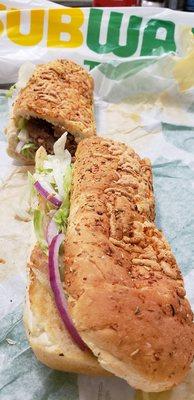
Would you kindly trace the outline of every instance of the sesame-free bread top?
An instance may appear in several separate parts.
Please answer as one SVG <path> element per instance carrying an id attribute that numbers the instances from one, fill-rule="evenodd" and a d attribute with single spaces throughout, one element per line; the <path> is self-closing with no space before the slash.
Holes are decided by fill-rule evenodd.
<path id="1" fill-rule="evenodd" d="M 162 232 L 158 230 L 154 223 L 154 202 L 152 184 L 151 166 L 148 160 L 142 160 L 130 147 L 98 137 L 82 141 L 78 146 L 74 171 L 70 213 L 64 249 L 65 281 L 65 289 L 69 296 L 69 308 L 75 325 L 83 339 L 94 353 L 102 367 L 116 375 L 126 379 L 129 384 L 144 391 L 160 391 L 168 389 L 185 378 L 194 355 L 194 345 L 193 314 L 186 298 L 182 276 L 171 249 Z"/>
<path id="2" fill-rule="evenodd" d="M 27 119 L 31 117 L 36 118 L 43 119 L 57 126 L 63 127 L 67 131 L 80 139 L 85 137 L 89 137 L 95 134 L 95 123 L 93 109 L 93 79 L 84 68 L 69 60 L 56 60 L 44 64 L 38 65 L 25 88 L 21 90 L 14 106 L 13 113 L 14 118 L 23 117 Z"/>

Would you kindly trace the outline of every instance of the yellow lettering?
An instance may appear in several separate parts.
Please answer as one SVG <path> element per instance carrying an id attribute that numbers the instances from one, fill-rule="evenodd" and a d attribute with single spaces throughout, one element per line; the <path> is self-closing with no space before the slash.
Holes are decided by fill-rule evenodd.
<path id="1" fill-rule="evenodd" d="M 36 45 L 41 41 L 43 36 L 44 16 L 44 11 L 39 9 L 35 10 L 31 10 L 30 13 L 30 28 L 28 33 L 26 34 L 21 33 L 20 29 L 21 21 L 21 12 L 17 10 L 9 10 L 7 13 L 7 34 L 10 40 L 14 42 L 15 44 L 23 46 L 32 46 Z"/>
<path id="2" fill-rule="evenodd" d="M 84 15 L 80 8 L 76 8 L 74 9 L 68 8 L 64 9 L 49 9 L 48 30 L 48 38 L 47 43 L 48 47 L 78 47 L 82 45 L 83 41 L 83 36 L 81 30 L 79 29 L 82 25 L 84 20 Z"/>
<path id="3" fill-rule="evenodd" d="M 4 26 L 2 21 L 0 21 L 0 36 L 2 34 L 4 30 Z M 0 3 L 0 11 L 5 10 L 6 10 L 6 6 L 4 4 Z"/>

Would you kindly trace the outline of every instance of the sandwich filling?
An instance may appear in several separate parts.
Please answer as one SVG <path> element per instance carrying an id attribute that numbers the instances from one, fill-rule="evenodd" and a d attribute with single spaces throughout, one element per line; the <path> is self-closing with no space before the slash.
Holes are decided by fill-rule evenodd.
<path id="1" fill-rule="evenodd" d="M 71 155 L 68 150 L 64 150 L 67 133 L 64 133 L 54 144 L 53 149 L 54 155 L 48 155 L 44 147 L 40 147 L 37 152 L 35 157 L 36 163 L 34 175 L 29 174 L 29 178 L 31 191 L 31 208 L 33 216 L 34 227 L 38 242 L 43 249 L 47 251 L 54 234 L 65 233 L 66 229 L 69 212 L 70 202 L 70 192 L 72 176 Z"/>
<path id="2" fill-rule="evenodd" d="M 48 273 L 51 287 L 57 309 L 72 339 L 83 352 L 87 348 L 76 329 L 68 311 L 67 296 L 64 291 L 61 276 L 65 276 L 62 272 L 64 267 L 63 256 L 63 245 L 66 231 L 70 205 L 70 193 L 72 178 L 71 156 L 68 150 L 64 150 L 66 141 L 67 134 L 65 132 L 53 146 L 54 155 L 48 155 L 44 147 L 40 147 L 36 154 L 35 159 L 36 163 L 34 176 L 29 174 L 29 178 L 31 190 L 31 208 L 33 215 L 34 228 L 39 245 L 48 256 Z"/>
<path id="3" fill-rule="evenodd" d="M 56 140 L 62 136 L 65 131 L 63 127 L 53 125 L 44 119 L 32 118 L 28 119 L 20 118 L 16 123 L 18 144 L 16 148 L 16 151 L 24 156 L 29 159 L 34 159 L 36 150 L 41 146 L 44 146 L 48 154 L 53 154 L 53 147 Z M 74 157 L 77 145 L 74 136 L 69 133 L 67 133 L 66 147 Z"/>

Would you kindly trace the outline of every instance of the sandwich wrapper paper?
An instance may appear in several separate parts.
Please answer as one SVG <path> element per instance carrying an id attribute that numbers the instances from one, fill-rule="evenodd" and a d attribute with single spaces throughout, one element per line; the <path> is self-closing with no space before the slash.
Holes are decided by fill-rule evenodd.
<path id="1" fill-rule="evenodd" d="M 91 71 L 95 84 L 95 110 L 98 134 L 107 137 L 130 144 L 142 157 L 148 157 L 152 160 L 154 179 L 154 189 L 156 201 L 156 223 L 164 232 L 171 245 L 184 277 L 188 297 L 194 310 L 194 177 L 194 38 L 189 28 L 182 25 L 179 43 L 179 54 L 172 53 L 157 55 L 150 57 L 138 57 L 122 62 L 118 60 L 107 61 L 99 65 Z M 18 165 L 6 155 L 6 139 L 3 132 L 10 111 L 5 90 L 0 90 L 0 240 L 0 400 L 92 400 L 194 400 L 194 365 L 183 383 L 170 391 L 157 394 L 150 394 L 133 390 L 123 381 L 115 377 L 109 378 L 93 377 L 63 373 L 49 369 L 37 361 L 30 348 L 25 333 L 22 319 L 26 282 L 26 264 L 30 250 L 34 241 L 32 226 L 28 212 L 28 198 L 27 167 Z M 23 1 L 14 2 L 21 7 L 41 7 L 49 8 L 50 3 L 45 1 L 28 2 Z M 15 71 L 11 76 L 11 68 L 14 64 L 10 57 L 10 69 L 8 69 L 8 82 L 14 82 Z M 9 64 L 9 46 L 5 52 L 5 62 Z M 65 52 L 58 49 L 58 56 L 65 57 Z M 16 59 L 15 70 L 21 64 L 21 60 Z M 72 60 L 75 55 L 72 49 Z"/>

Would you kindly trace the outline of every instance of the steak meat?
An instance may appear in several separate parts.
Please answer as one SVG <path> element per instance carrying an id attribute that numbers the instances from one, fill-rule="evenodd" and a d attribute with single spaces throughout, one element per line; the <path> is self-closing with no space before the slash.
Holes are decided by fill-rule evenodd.
<path id="1" fill-rule="evenodd" d="M 64 132 L 64 128 L 58 127 L 57 127 L 46 121 L 41 119 L 34 118 L 30 118 L 27 122 L 27 127 L 26 127 L 31 141 L 39 147 L 42 146 L 46 149 L 47 153 L 52 154 L 53 154 L 53 146 L 55 142 Z M 74 136 L 69 133 L 68 132 L 66 144 L 66 148 L 68 149 L 72 156 L 74 157 L 77 146 Z"/>

